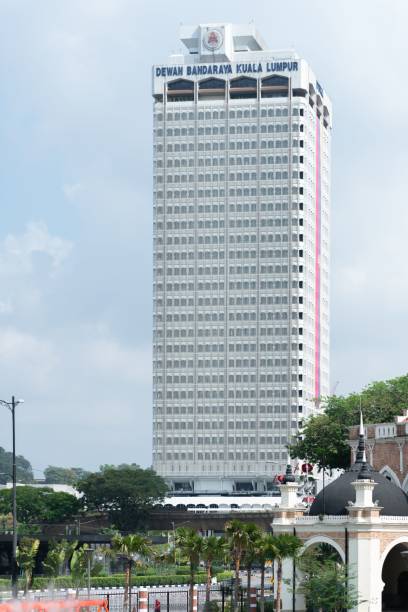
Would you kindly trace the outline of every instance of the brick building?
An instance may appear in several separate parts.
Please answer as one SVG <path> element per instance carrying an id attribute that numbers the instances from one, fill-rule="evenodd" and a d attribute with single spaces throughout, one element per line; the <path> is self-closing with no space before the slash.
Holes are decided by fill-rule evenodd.
<path id="1" fill-rule="evenodd" d="M 401 487 L 404 491 L 408 492 L 408 409 L 403 411 L 403 415 L 395 417 L 393 422 L 372 424 L 365 425 L 366 444 L 367 458 L 375 470 L 383 474 L 394 483 Z M 359 436 L 359 426 L 350 427 L 349 443 L 351 448 L 351 462 L 354 462 L 358 444 Z"/>

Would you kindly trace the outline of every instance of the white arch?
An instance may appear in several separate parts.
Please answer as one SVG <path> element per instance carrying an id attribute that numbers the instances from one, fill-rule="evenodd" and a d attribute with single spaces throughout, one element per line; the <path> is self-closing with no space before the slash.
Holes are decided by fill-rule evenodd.
<path id="1" fill-rule="evenodd" d="M 381 556 L 380 562 L 380 566 L 381 570 L 381 572 L 386 558 L 389 553 L 393 548 L 399 544 L 403 543 L 408 545 L 408 535 L 406 536 L 402 536 L 398 538 L 389 544 L 386 548 Z"/>
<path id="2" fill-rule="evenodd" d="M 403 483 L 402 483 L 401 487 L 406 493 L 408 490 L 408 474 L 407 474 L 404 479 Z"/>
<path id="3" fill-rule="evenodd" d="M 315 544 L 319 544 L 323 543 L 328 544 L 334 548 L 338 553 L 341 558 L 343 563 L 345 563 L 345 554 L 344 552 L 338 543 L 327 536 L 320 534 L 313 537 L 304 542 L 303 550 Z"/>
<path id="4" fill-rule="evenodd" d="M 402 487 L 401 486 L 399 479 L 393 470 L 387 465 L 381 468 L 380 473 L 385 476 L 388 475 L 391 477 L 393 483 L 397 485 L 398 487 Z"/>

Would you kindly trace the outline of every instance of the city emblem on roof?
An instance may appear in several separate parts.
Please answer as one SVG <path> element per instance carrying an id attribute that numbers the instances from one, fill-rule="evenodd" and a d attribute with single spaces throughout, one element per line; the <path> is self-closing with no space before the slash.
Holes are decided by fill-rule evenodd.
<path id="1" fill-rule="evenodd" d="M 209 28 L 205 33 L 203 39 L 204 46 L 211 51 L 215 51 L 219 49 L 222 45 L 223 41 L 223 36 L 220 30 L 212 28 Z"/>

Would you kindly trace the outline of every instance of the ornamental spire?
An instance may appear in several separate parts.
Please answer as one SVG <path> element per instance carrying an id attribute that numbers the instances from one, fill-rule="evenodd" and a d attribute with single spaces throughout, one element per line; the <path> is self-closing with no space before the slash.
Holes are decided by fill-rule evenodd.
<path id="1" fill-rule="evenodd" d="M 365 433 L 364 428 L 363 417 L 361 407 L 360 408 L 360 418 L 359 435 L 359 439 L 357 451 L 356 456 L 356 463 L 363 463 L 365 454 Z"/>
<path id="2" fill-rule="evenodd" d="M 285 476 L 285 484 L 289 482 L 295 482 L 295 476 L 293 475 L 290 457 L 289 451 L 288 453 L 287 460 L 287 464 Z"/>
<path id="3" fill-rule="evenodd" d="M 370 475 L 370 471 L 366 458 L 366 452 L 364 448 L 363 454 L 362 465 L 360 471 L 358 475 L 358 480 L 368 480 L 371 478 Z"/>

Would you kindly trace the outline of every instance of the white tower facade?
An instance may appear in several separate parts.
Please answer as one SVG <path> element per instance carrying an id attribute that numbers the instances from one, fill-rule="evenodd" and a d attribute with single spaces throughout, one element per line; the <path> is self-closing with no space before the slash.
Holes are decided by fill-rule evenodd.
<path id="1" fill-rule="evenodd" d="M 329 235 L 331 103 L 308 64 L 293 51 L 269 51 L 252 25 L 212 24 L 181 28 L 181 39 L 187 50 L 185 54 L 172 56 L 166 64 L 153 67 L 154 140 L 154 240 L 153 467 L 177 490 L 213 491 L 267 490 L 286 462 L 286 445 L 298 431 L 304 418 L 319 409 L 317 398 L 329 393 Z"/>

